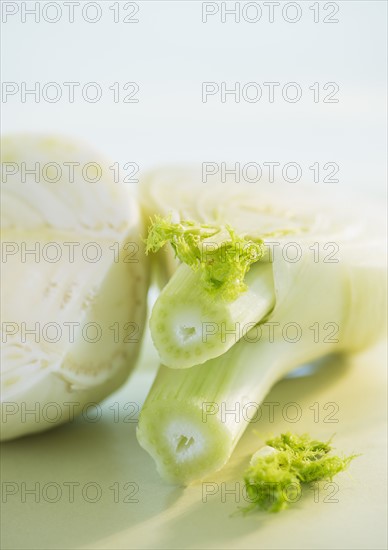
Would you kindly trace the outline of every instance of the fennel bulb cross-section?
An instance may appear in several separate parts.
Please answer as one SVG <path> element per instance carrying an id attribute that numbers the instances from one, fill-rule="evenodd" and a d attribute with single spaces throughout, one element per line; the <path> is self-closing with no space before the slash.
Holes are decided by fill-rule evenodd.
<path id="1" fill-rule="evenodd" d="M 140 212 L 132 195 L 123 183 L 114 183 L 108 163 L 87 148 L 61 139 L 29 136 L 16 136 L 2 139 L 3 178 L 2 192 L 2 287 L 1 436 L 3 440 L 42 430 L 70 420 L 86 406 L 98 402 L 120 386 L 126 379 L 136 359 L 145 316 L 148 281 L 147 265 L 139 236 L 142 231 Z"/>

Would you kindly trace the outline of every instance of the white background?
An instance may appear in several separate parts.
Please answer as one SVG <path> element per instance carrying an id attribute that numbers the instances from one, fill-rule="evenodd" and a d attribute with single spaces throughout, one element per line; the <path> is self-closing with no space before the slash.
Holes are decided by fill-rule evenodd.
<path id="1" fill-rule="evenodd" d="M 162 164 L 192 161 L 226 162 L 231 166 L 236 162 L 293 162 L 301 164 L 303 181 L 312 182 L 313 173 L 307 168 L 314 163 L 336 162 L 340 168 L 337 184 L 383 192 L 386 173 L 386 5 L 384 1 L 320 3 L 319 23 L 314 23 L 313 2 L 299 2 L 300 21 L 288 23 L 282 13 L 284 3 L 274 8 L 274 23 L 269 23 L 269 8 L 258 2 L 263 15 L 255 24 L 245 20 L 255 18 L 254 8 L 244 12 L 240 3 L 240 24 L 232 14 L 222 23 L 222 3 L 218 3 L 218 12 L 203 23 L 203 2 L 140 2 L 138 14 L 132 16 L 139 23 L 123 23 L 133 10 L 122 1 L 117 17 L 121 22 L 114 23 L 113 1 L 100 2 L 101 18 L 97 23 L 88 23 L 82 17 L 84 2 L 74 8 L 74 23 L 69 23 L 68 8 L 59 2 L 60 10 L 44 8 L 45 2 L 40 2 L 40 22 L 35 22 L 35 15 L 23 15 L 22 3 L 31 9 L 34 2 L 21 2 L 15 15 L 9 15 L 3 27 L 2 81 L 33 88 L 35 83 L 58 82 L 64 94 L 57 103 L 48 103 L 40 94 L 37 104 L 30 94 L 22 104 L 21 92 L 3 99 L 3 133 L 24 131 L 62 134 L 83 139 L 115 160 L 136 162 L 142 170 Z M 219 93 L 202 103 L 202 85 L 205 81 L 225 84 L 258 82 L 264 93 L 260 101 L 251 103 L 228 96 L 226 103 L 221 103 Z M 138 103 L 115 103 L 109 86 L 116 82 L 122 84 L 133 80 L 139 84 Z M 311 84 L 333 82 L 339 86 L 338 103 L 314 103 Z M 82 98 L 81 89 L 87 82 L 96 82 L 102 87 L 103 97 L 96 103 L 89 103 Z M 286 102 L 280 93 L 285 83 L 298 82 L 304 93 L 297 103 Z M 64 82 L 79 82 L 73 103 L 69 103 Z M 268 102 L 268 89 L 262 82 L 279 82 L 273 103 Z M 91 6 L 84 12 L 89 19 L 97 18 L 97 11 Z M 297 16 L 293 7 L 284 12 L 289 19 Z M 338 19 L 339 23 L 324 23 L 323 18 Z M 339 6 L 338 14 L 331 15 L 334 5 Z M 47 22 L 60 16 L 58 23 Z M 235 2 L 227 2 L 229 10 Z M 52 87 L 48 93 L 56 97 Z"/>

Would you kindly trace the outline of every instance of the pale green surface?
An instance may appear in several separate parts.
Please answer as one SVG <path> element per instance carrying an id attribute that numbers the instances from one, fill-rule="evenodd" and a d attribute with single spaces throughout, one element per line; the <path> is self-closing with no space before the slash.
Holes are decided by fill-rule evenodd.
<path id="1" fill-rule="evenodd" d="M 152 378 L 151 356 L 146 359 L 125 388 L 111 398 L 104 408 L 103 419 L 95 425 L 81 420 L 42 435 L 22 439 L 2 446 L 2 482 L 11 481 L 26 482 L 28 487 L 36 483 L 57 482 L 63 489 L 62 498 L 56 503 L 43 502 L 36 504 L 30 495 L 25 503 L 21 502 L 20 494 L 8 497 L 8 501 L 2 505 L 2 548 L 32 549 L 77 548 L 101 549 L 192 548 L 349 549 L 386 548 L 386 369 L 385 346 L 381 344 L 376 348 L 349 360 L 332 359 L 313 376 L 286 379 L 278 384 L 264 401 L 279 402 L 273 423 L 268 421 L 268 407 L 263 407 L 263 419 L 250 427 L 237 447 L 228 466 L 208 481 L 220 483 L 224 481 L 226 489 L 232 489 L 249 462 L 249 457 L 263 441 L 253 432 L 260 431 L 261 437 L 287 430 L 298 432 L 308 431 L 315 437 L 325 439 L 336 433 L 334 444 L 338 451 L 362 453 L 352 464 L 349 471 L 335 478 L 340 488 L 334 497 L 338 502 L 324 502 L 330 491 L 322 489 L 318 502 L 314 504 L 313 493 L 309 492 L 291 509 L 277 515 L 253 514 L 247 517 L 231 516 L 237 505 L 235 495 L 229 494 L 221 502 L 221 491 L 202 503 L 202 485 L 182 489 L 168 486 L 159 479 L 151 459 L 138 445 L 135 436 L 135 423 L 113 422 L 113 412 L 108 409 L 109 403 L 142 401 Z M 102 488 L 102 498 L 97 504 L 83 502 L 80 491 L 76 489 L 74 502 L 70 503 L 62 483 L 68 481 L 84 483 L 97 482 Z M 139 484 L 138 503 L 123 503 L 124 491 L 119 503 L 114 503 L 113 492 L 108 488 L 116 481 L 122 484 L 129 481 Z M 282 407 L 291 401 L 298 402 L 303 415 L 296 424 L 283 420 L 281 413 Z M 338 423 L 322 422 L 332 409 L 322 410 L 326 402 L 336 402 L 339 408 L 334 417 L 340 419 Z M 315 402 L 319 403 L 322 416 L 319 422 L 314 423 L 313 411 L 308 408 Z M 121 414 L 129 413 L 120 407 Z"/>

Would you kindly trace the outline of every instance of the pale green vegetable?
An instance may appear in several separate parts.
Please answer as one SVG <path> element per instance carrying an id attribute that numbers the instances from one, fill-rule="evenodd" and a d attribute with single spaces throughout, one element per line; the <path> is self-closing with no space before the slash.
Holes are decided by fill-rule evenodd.
<path id="1" fill-rule="evenodd" d="M 138 430 L 139 443 L 153 456 L 161 476 L 175 483 L 186 484 L 204 477 L 221 468 L 227 461 L 257 408 L 274 383 L 298 366 L 335 352 L 353 352 L 371 344 L 384 332 L 385 321 L 386 277 L 385 251 L 381 213 L 378 206 L 356 201 L 346 211 L 342 208 L 341 197 L 303 186 L 206 186 L 196 183 L 196 174 L 181 175 L 179 186 L 175 180 L 176 192 L 166 177 L 156 176 L 144 184 L 143 201 L 147 200 L 149 214 L 168 215 L 170 211 L 175 224 L 182 218 L 208 224 L 230 224 L 238 234 L 257 235 L 288 230 L 296 234 L 275 239 L 280 245 L 272 247 L 272 268 L 275 296 L 274 308 L 247 333 L 240 331 L 240 340 L 225 353 L 204 363 L 185 370 L 172 369 L 162 366 L 147 398 L 140 416 Z M 181 311 L 187 294 L 190 305 L 185 323 L 189 325 L 196 290 L 204 304 L 200 282 L 195 286 L 187 271 L 187 283 L 178 277 L 177 294 L 182 297 Z M 170 302 L 170 310 L 165 302 L 165 325 L 172 333 L 182 320 L 177 314 L 178 302 Z M 285 253 L 290 241 L 296 243 L 299 256 L 295 262 Z M 253 266 L 248 275 L 261 274 Z M 222 316 L 222 305 L 215 314 Z M 209 299 L 208 310 L 215 305 Z M 166 288 L 171 293 L 174 282 Z M 200 343 L 207 350 L 207 341 Z M 173 366 L 180 367 L 177 360 Z M 179 197 L 185 201 L 179 204 Z"/>
<path id="2" fill-rule="evenodd" d="M 179 267 L 157 300 L 153 308 L 150 323 L 152 337 L 162 362 L 172 368 L 184 368 L 203 363 L 208 359 L 219 356 L 230 348 L 241 337 L 242 331 L 246 332 L 267 314 L 273 307 L 275 297 L 272 270 L 272 264 L 260 262 L 253 267 L 247 278 L 248 290 L 231 302 L 218 298 L 211 299 L 199 280 L 199 274 L 193 272 L 185 265 Z"/>
<path id="3" fill-rule="evenodd" d="M 246 237 L 237 235 L 233 228 L 185 221 L 173 223 L 167 218 L 156 217 L 149 229 L 146 252 L 156 252 L 169 242 L 176 255 L 184 264 L 178 268 L 159 296 L 153 308 L 150 323 L 151 334 L 162 363 L 172 368 L 183 368 L 202 363 L 227 351 L 245 333 L 268 314 L 274 306 L 275 296 L 272 266 L 263 238 L 268 239 L 269 235 Z M 283 236 L 285 232 L 280 231 L 270 237 Z"/>
<path id="4" fill-rule="evenodd" d="M 363 269 L 368 269 L 367 275 L 370 280 L 384 272 L 383 257 L 380 250 L 384 242 L 379 232 L 385 230 L 368 210 L 368 204 L 352 205 L 352 211 L 343 212 L 331 195 L 304 187 L 286 186 L 230 186 L 213 184 L 211 188 L 195 180 L 195 174 L 186 171 L 178 185 L 171 176 L 176 188 L 162 175 L 156 174 L 155 179 L 145 183 L 142 196 L 147 213 L 155 215 L 156 210 L 170 218 L 156 217 L 151 226 L 147 242 L 148 251 L 156 251 L 169 241 L 176 257 L 193 270 L 194 275 L 184 266 L 176 268 L 168 255 L 163 251 L 160 271 L 175 273 L 163 289 L 153 309 L 150 323 L 151 333 L 162 363 L 173 368 L 187 368 L 213 358 L 225 352 L 247 332 L 247 328 L 266 319 L 274 304 L 274 286 L 277 305 L 287 299 L 294 280 L 299 278 L 298 269 L 311 270 L 309 281 L 314 276 L 322 280 L 324 269 L 315 274 L 314 264 L 328 264 L 331 273 L 337 269 L 337 276 L 344 279 L 347 293 L 355 275 L 362 276 Z M 365 249 L 374 258 L 365 265 Z M 366 244 L 366 222 L 374 225 L 368 229 L 369 238 Z M 165 203 L 161 199 L 164 191 Z M 191 221 L 183 221 L 183 216 Z"/>
<path id="5" fill-rule="evenodd" d="M 50 137 L 12 136 L 2 140 L 2 336 L 1 389 L 2 408 L 1 439 L 8 439 L 49 428 L 73 418 L 85 405 L 102 400 L 125 381 L 136 359 L 145 317 L 148 268 L 141 241 L 142 224 L 139 209 L 129 189 L 122 183 L 114 183 L 109 163 L 87 148 L 73 142 Z"/>
<path id="6" fill-rule="evenodd" d="M 300 267 L 298 274 L 302 291 L 290 293 L 289 304 L 278 305 L 265 326 L 253 328 L 224 354 L 205 363 L 188 369 L 170 369 L 162 365 L 141 412 L 138 429 L 138 441 L 155 459 L 158 470 L 163 477 L 173 482 L 186 484 L 201 478 L 220 468 L 226 463 L 257 408 L 274 383 L 300 364 L 316 359 L 327 353 L 334 352 L 341 349 L 337 342 L 314 342 L 314 332 L 309 329 L 318 319 L 323 326 L 328 322 L 341 323 L 343 310 L 342 285 L 335 273 L 326 267 L 325 287 L 321 282 L 318 289 L 328 297 L 322 304 L 317 318 L 316 305 L 316 285 L 307 284 L 312 274 Z M 286 323 L 298 324 L 302 335 L 298 341 L 286 341 L 282 335 Z M 314 263 L 317 279 L 322 266 Z M 294 339 L 295 329 L 289 330 L 289 339 Z"/>

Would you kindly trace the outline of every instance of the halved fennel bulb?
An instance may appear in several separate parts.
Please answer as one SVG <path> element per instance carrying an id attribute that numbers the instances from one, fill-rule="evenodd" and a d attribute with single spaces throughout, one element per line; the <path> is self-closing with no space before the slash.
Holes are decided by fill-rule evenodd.
<path id="1" fill-rule="evenodd" d="M 139 236 L 142 232 L 140 212 L 132 193 L 122 182 L 115 183 L 108 163 L 93 151 L 79 144 L 59 138 L 22 135 L 2 139 L 2 283 L 1 438 L 5 440 L 46 429 L 69 420 L 92 403 L 97 403 L 119 387 L 127 378 L 136 360 L 145 318 L 148 281 L 147 263 Z"/>
<path id="2" fill-rule="evenodd" d="M 175 273 L 159 297 L 153 311 L 154 341 L 174 368 L 161 367 L 141 412 L 137 434 L 139 442 L 154 457 L 160 475 L 173 483 L 186 484 L 203 478 L 223 466 L 272 385 L 296 367 L 331 353 L 356 351 L 372 343 L 383 334 L 386 323 L 386 257 L 383 209 L 377 204 L 315 187 L 296 185 L 252 185 L 202 184 L 199 172 L 180 172 L 179 177 L 155 174 L 143 183 L 143 202 L 148 205 L 149 215 L 169 215 L 176 221 L 187 219 L 209 224 L 229 224 L 238 232 L 249 235 L 269 234 L 289 230 L 294 233 L 264 240 L 271 253 L 274 302 L 269 312 L 257 310 L 256 326 L 252 326 L 250 315 L 257 304 L 247 305 L 245 318 L 250 330 L 244 331 L 244 311 L 240 308 L 236 317 L 234 342 L 218 331 L 218 357 L 213 354 L 215 343 L 205 337 L 197 344 L 199 357 L 210 356 L 209 360 L 198 366 L 189 337 L 174 341 L 173 355 L 163 347 L 165 335 L 179 334 L 183 327 L 198 325 L 197 316 L 208 322 L 207 313 L 214 309 L 210 317 L 220 327 L 220 318 L 225 319 L 226 306 L 209 297 L 207 312 L 205 306 L 205 293 L 198 280 L 196 286 L 188 275 L 186 288 L 183 273 L 187 266 L 175 267 Z M 267 277 L 259 263 L 250 270 L 246 282 L 250 293 L 250 277 Z M 169 260 L 163 270 L 173 272 L 174 263 Z M 158 333 L 158 323 L 164 324 L 164 331 Z M 200 298 L 196 303 L 194 297 L 196 289 Z M 161 261 L 168 256 L 158 252 Z M 183 360 L 180 369 L 178 349 Z M 227 323 L 232 324 L 233 319 L 230 315 Z M 160 319 L 158 311 L 165 312 Z"/>

